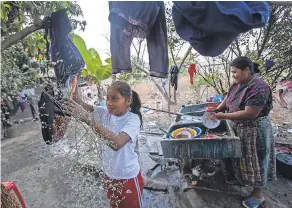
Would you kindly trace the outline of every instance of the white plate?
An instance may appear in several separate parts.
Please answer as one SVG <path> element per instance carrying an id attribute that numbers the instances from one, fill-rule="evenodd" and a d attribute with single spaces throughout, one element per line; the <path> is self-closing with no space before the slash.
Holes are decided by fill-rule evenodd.
<path id="1" fill-rule="evenodd" d="M 182 117 L 181 115 L 181 120 L 188 121 L 192 121 L 193 119 L 193 117 L 189 115 L 183 115 Z"/>
<path id="2" fill-rule="evenodd" d="M 181 121 L 186 122 L 191 122 L 192 121 L 197 122 L 201 122 L 202 117 L 196 116 L 185 115 L 181 116 Z"/>
<path id="3" fill-rule="evenodd" d="M 206 128 L 211 129 L 217 128 L 220 124 L 220 120 L 216 118 L 212 115 L 214 113 L 207 112 L 203 115 L 202 122 L 203 124 Z"/>

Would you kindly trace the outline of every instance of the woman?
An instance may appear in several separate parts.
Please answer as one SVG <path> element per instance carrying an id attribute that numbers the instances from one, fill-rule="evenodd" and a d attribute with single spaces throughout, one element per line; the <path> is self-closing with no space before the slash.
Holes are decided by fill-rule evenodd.
<path id="1" fill-rule="evenodd" d="M 102 147 L 102 154 L 101 158 L 102 162 L 102 168 L 106 176 L 104 185 L 111 208 L 138 208 L 142 207 L 142 195 L 144 183 L 141 172 L 137 154 L 135 153 L 134 148 L 142 125 L 141 102 L 139 96 L 126 82 L 117 81 L 112 83 L 107 92 L 106 107 L 102 106 L 92 106 L 85 103 L 78 98 L 75 98 L 77 103 L 71 100 L 67 100 L 65 106 L 68 114 L 78 118 L 82 121 L 93 127 L 93 130 L 100 134 L 107 140 L 107 144 Z"/>
<path id="2" fill-rule="evenodd" d="M 242 153 L 242 157 L 237 159 L 232 159 L 232 165 L 235 177 L 240 184 L 251 186 L 254 188 L 250 196 L 241 203 L 248 208 L 257 208 L 264 200 L 262 189 L 266 184 L 268 177 L 276 178 L 275 169 L 275 160 L 274 143 L 271 122 L 269 117 L 269 113 L 272 108 L 272 94 L 268 84 L 264 82 L 261 78 L 255 75 L 255 71 L 259 69 L 255 70 L 253 62 L 248 57 L 239 57 L 231 62 L 231 70 L 235 83 L 231 87 L 225 99 L 214 111 L 217 118 L 231 120 L 231 125 L 236 135 L 241 139 Z M 226 114 L 222 112 L 226 110 Z"/>

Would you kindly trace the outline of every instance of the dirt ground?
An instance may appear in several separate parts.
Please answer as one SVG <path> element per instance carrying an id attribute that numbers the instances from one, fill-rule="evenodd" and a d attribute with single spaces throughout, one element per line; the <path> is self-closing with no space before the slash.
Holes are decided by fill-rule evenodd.
<path id="1" fill-rule="evenodd" d="M 91 177 L 91 182 L 83 173 L 77 174 L 76 171 L 72 171 L 68 157 L 54 154 L 51 147 L 44 143 L 41 134 L 40 123 L 37 121 L 12 126 L 10 130 L 12 132 L 10 138 L 1 141 L 1 181 L 8 181 L 13 180 L 17 185 L 26 203 L 28 208 L 79 207 L 107 207 L 103 194 L 96 194 L 104 191 L 98 186 L 93 185 L 93 189 L 89 192 L 87 187 L 92 186 L 94 177 Z M 227 207 L 241 207 L 241 198 L 249 194 L 249 188 L 234 189 L 229 193 L 223 193 L 199 190 L 190 190 L 184 193 L 182 192 L 175 185 L 169 187 L 167 192 L 150 191 L 145 189 L 143 195 L 144 207 L 167 208 L 175 208 L 184 207 L 188 208 Z M 265 189 L 266 207 L 271 208 L 292 208 L 292 181 L 284 178 L 278 175 L 278 180 L 269 183 Z M 291 112 L 275 103 L 272 115 L 273 123 L 277 124 L 278 132 L 276 141 L 288 143 L 292 144 L 292 134 L 286 131 L 292 127 Z M 179 83 L 178 104 L 171 106 L 171 111 L 175 112 L 179 109 L 181 105 L 198 100 L 197 91 L 189 87 L 188 78 L 181 78 Z M 141 83 L 133 88 L 140 94 L 144 106 L 145 105 L 155 107 L 158 101 L 163 103 L 163 108 L 167 110 L 167 106 L 162 97 L 154 94 L 150 83 Z M 167 128 L 173 120 L 175 116 L 169 116 L 168 114 L 155 112 L 148 112 L 144 117 L 144 122 L 147 123 L 155 121 L 163 128 Z M 167 182 L 173 184 L 180 180 L 178 170 L 167 170 L 161 171 L 159 167 L 153 175 L 156 180 Z M 155 162 L 151 161 L 148 156 L 147 148 L 142 146 L 146 143 L 141 140 L 138 144 L 142 147 L 139 151 L 140 161 L 143 173 L 146 174 L 147 170 L 155 165 Z M 29 112 L 25 114 L 20 114 L 17 118 L 29 116 Z"/>

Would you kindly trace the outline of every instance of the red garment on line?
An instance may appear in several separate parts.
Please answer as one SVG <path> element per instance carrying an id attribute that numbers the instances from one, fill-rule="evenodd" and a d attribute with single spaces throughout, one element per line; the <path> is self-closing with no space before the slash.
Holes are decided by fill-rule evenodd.
<path id="1" fill-rule="evenodd" d="M 196 75 L 196 65 L 194 64 L 190 64 L 188 70 L 188 71 L 190 78 L 190 82 L 192 86 L 194 83 L 194 78 L 193 80 L 195 73 Z"/>

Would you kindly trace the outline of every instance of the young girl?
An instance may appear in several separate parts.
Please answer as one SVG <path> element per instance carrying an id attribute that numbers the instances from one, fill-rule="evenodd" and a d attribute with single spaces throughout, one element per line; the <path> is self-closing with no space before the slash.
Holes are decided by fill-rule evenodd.
<path id="1" fill-rule="evenodd" d="M 116 81 L 108 88 L 107 95 L 106 107 L 100 106 L 91 106 L 85 103 L 77 96 L 72 100 L 66 100 L 65 105 L 66 111 L 73 116 L 78 118 L 94 128 L 92 129 L 101 134 L 108 142 L 108 144 L 102 147 L 102 158 L 103 170 L 106 175 L 104 186 L 107 192 L 107 196 L 110 202 L 110 208 L 138 208 L 142 207 L 142 193 L 144 184 L 138 161 L 138 156 L 134 151 L 135 146 L 142 122 L 142 116 L 140 112 L 141 104 L 139 96 L 127 83 L 120 81 Z"/>

